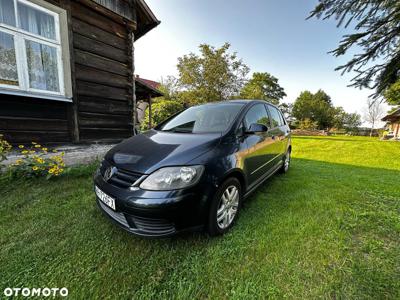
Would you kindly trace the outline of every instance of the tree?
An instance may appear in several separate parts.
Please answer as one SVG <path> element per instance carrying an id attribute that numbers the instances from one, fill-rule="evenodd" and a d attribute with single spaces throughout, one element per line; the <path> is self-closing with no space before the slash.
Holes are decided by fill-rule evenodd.
<path id="1" fill-rule="evenodd" d="M 277 105 L 282 98 L 286 96 L 284 90 L 278 83 L 278 79 L 270 74 L 266 72 L 265 73 L 255 72 L 252 77 L 244 86 L 240 92 L 240 97 L 244 99 L 255 99 L 266 100 L 272 103 Z"/>
<path id="2" fill-rule="evenodd" d="M 385 91 L 384 96 L 388 104 L 393 105 L 400 105 L 400 80 L 397 81 L 397 82 L 393 84 Z"/>
<path id="3" fill-rule="evenodd" d="M 346 128 L 348 130 L 354 130 L 358 128 L 362 123 L 361 119 L 361 115 L 357 113 L 346 113 L 344 120 L 344 128 Z"/>
<path id="4" fill-rule="evenodd" d="M 177 100 L 179 96 L 179 83 L 178 79 L 173 76 L 168 76 L 165 78 L 161 78 L 161 82 L 159 88 L 158 86 L 158 90 L 164 95 L 162 97 L 158 97 L 158 99 L 171 100 Z"/>
<path id="5" fill-rule="evenodd" d="M 153 126 L 158 124 L 183 109 L 183 105 L 180 102 L 172 100 L 164 100 L 164 99 L 152 104 L 152 122 Z M 145 130 L 149 129 L 149 109 L 147 108 L 145 112 L 144 120 L 141 124 L 141 130 Z"/>
<path id="6" fill-rule="evenodd" d="M 293 103 L 286 103 L 284 102 L 279 104 L 279 108 L 284 115 L 286 119 L 290 122 L 291 122 L 293 118 L 292 114 L 293 108 Z"/>
<path id="7" fill-rule="evenodd" d="M 364 120 L 372 125 L 371 126 L 370 136 L 372 136 L 375 125 L 383 116 L 384 115 L 384 111 L 382 106 L 380 102 L 371 100 L 372 99 L 367 99 L 367 107 L 365 108 L 364 115 Z"/>
<path id="8" fill-rule="evenodd" d="M 238 58 L 236 53 L 229 53 L 230 43 L 225 43 L 220 49 L 206 44 L 199 45 L 200 55 L 192 53 L 179 58 L 177 67 L 179 74 L 179 82 L 182 89 L 180 96 L 183 102 L 187 104 L 192 104 L 210 102 L 224 100 L 238 94 L 245 82 L 245 78 L 250 69 Z"/>
<path id="9" fill-rule="evenodd" d="M 308 91 L 303 91 L 294 103 L 292 115 L 299 121 L 309 119 L 313 122 L 317 122 L 319 130 L 320 129 L 330 128 L 333 124 L 334 109 L 329 96 L 324 91 L 320 90 L 314 94 Z"/>
<path id="10" fill-rule="evenodd" d="M 341 70 L 342 74 L 354 70 L 357 75 L 353 77 L 351 85 L 359 88 L 366 87 L 375 89 L 374 97 L 380 96 L 388 87 L 399 79 L 400 59 L 400 9 L 399 0 L 319 0 L 319 4 L 315 8 L 310 14 L 309 18 L 314 17 L 326 19 L 334 18 L 338 21 L 337 27 L 344 25 L 346 29 L 350 24 L 355 23 L 355 32 L 344 36 L 338 47 L 331 52 L 336 57 L 344 55 L 349 51 L 361 49 L 361 52 L 356 54 L 347 63 L 336 68 L 336 70 Z"/>

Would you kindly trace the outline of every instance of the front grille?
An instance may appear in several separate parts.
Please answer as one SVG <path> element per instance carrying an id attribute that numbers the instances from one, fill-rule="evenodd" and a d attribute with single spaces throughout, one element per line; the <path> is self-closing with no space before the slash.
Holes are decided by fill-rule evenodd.
<path id="1" fill-rule="evenodd" d="M 142 175 L 142 174 L 121 169 L 117 168 L 116 172 L 115 172 L 111 178 L 106 181 L 109 183 L 117 187 L 122 188 L 127 188 L 132 186 Z M 103 177 L 106 170 L 110 167 L 112 167 L 112 165 L 106 161 L 103 161 L 103 162 L 100 168 L 100 172 Z"/>
<path id="2" fill-rule="evenodd" d="M 99 200 L 98 202 L 102 209 L 113 219 L 122 225 L 126 227 L 129 227 L 129 225 L 124 215 L 124 214 L 113 211 L 113 210 L 104 204 Z"/>
<path id="3" fill-rule="evenodd" d="M 175 232 L 175 228 L 174 224 L 168 221 L 169 220 L 159 219 L 147 218 L 136 216 L 127 216 L 134 224 L 137 229 L 143 233 L 156 235 L 171 234 Z"/>

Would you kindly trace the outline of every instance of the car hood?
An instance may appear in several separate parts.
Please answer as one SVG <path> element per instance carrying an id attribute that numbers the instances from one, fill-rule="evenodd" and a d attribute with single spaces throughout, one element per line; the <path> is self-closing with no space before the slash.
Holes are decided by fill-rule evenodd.
<path id="1" fill-rule="evenodd" d="M 199 134 L 173 133 L 151 130 L 142 134 L 134 136 L 125 140 L 113 148 L 106 154 L 105 159 L 120 168 L 144 174 L 148 174 L 161 167 L 179 165 L 184 165 L 188 163 L 192 160 L 217 146 L 221 138 L 221 133 Z"/>

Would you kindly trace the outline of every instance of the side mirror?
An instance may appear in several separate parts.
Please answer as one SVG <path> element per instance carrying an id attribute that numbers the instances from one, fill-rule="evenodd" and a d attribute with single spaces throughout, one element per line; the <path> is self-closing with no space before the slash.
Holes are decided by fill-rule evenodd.
<path id="1" fill-rule="evenodd" d="M 268 127 L 265 125 L 258 123 L 254 123 L 250 125 L 250 126 L 246 131 L 246 133 L 250 133 L 251 134 L 255 133 L 266 132 L 268 131 Z"/>

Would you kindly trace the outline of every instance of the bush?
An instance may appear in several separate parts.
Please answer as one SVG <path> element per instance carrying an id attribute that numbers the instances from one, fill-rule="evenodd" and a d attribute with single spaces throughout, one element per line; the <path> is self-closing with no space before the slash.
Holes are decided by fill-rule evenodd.
<path id="1" fill-rule="evenodd" d="M 161 101 L 153 103 L 152 106 L 152 124 L 153 126 L 160 123 L 169 117 L 183 109 L 183 105 L 180 102 L 172 100 L 161 100 Z M 144 119 L 141 125 L 141 130 L 145 130 L 149 129 L 149 108 L 146 109 L 146 110 Z"/>
<path id="2" fill-rule="evenodd" d="M 46 179 L 49 179 L 55 176 L 59 176 L 64 170 L 65 164 L 63 160 L 64 152 L 59 153 L 55 150 L 51 151 L 55 154 L 51 155 L 48 155 L 48 149 L 32 141 L 32 147 L 26 147 L 23 145 L 18 146 L 19 150 L 23 157 L 22 159 L 18 159 L 15 163 L 10 166 L 10 172 L 12 176 L 29 177 L 37 177 L 46 176 Z"/>
<path id="3" fill-rule="evenodd" d="M 1 133 L 0 136 L 0 172 L 2 167 L 1 162 L 7 159 L 7 157 L 6 155 L 11 151 L 12 147 L 7 141 L 3 139 L 3 135 Z"/>
<path id="4" fill-rule="evenodd" d="M 307 118 L 305 119 L 300 121 L 298 127 L 299 129 L 306 130 L 313 130 L 319 127 L 317 122 L 313 122 L 311 119 Z"/>

